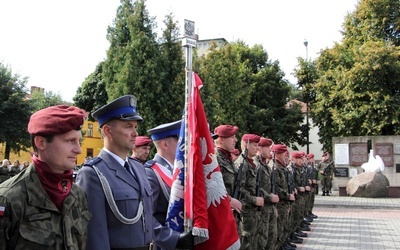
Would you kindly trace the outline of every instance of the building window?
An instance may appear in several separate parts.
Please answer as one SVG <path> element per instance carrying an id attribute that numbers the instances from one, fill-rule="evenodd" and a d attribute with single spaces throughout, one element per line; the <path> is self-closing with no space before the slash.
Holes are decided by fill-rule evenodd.
<path id="1" fill-rule="evenodd" d="M 89 157 L 93 158 L 93 149 L 91 148 L 87 148 L 86 157 L 88 158 Z"/>
<path id="2" fill-rule="evenodd" d="M 87 136 L 89 137 L 93 137 L 93 125 L 94 124 L 90 123 L 88 125 L 88 131 Z"/>

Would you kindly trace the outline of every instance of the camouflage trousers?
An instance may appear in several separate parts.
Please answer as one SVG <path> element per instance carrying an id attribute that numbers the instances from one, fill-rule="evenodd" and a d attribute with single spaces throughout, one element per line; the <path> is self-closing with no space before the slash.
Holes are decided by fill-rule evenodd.
<path id="1" fill-rule="evenodd" d="M 242 250 L 252 250 L 257 249 L 258 241 L 258 228 L 260 227 L 261 215 L 261 209 L 255 206 L 248 206 L 244 205 L 241 215 L 240 230 L 241 247 L 239 248 Z"/>
<path id="2" fill-rule="evenodd" d="M 296 201 L 294 202 L 293 211 L 293 220 L 291 226 L 291 233 L 295 231 L 298 226 L 299 228 L 301 221 L 302 221 L 304 217 L 305 205 L 306 194 L 304 193 L 302 193 L 296 196 Z"/>
<path id="3" fill-rule="evenodd" d="M 268 204 L 261 208 L 261 218 L 260 223 L 258 229 L 258 242 L 257 249 L 263 250 L 264 249 L 274 249 L 275 245 L 276 245 L 277 235 L 278 234 L 277 229 L 277 211 L 275 205 L 269 204 Z"/>
<path id="4" fill-rule="evenodd" d="M 281 248 L 285 242 L 288 236 L 287 229 L 289 226 L 291 220 L 290 215 L 291 217 L 291 204 L 285 201 L 284 201 L 277 203 L 277 210 L 278 214 L 277 221 L 277 229 L 278 233 L 277 237 L 277 241 L 275 249 L 281 249 Z"/>
<path id="5" fill-rule="evenodd" d="M 323 175 L 321 179 L 322 191 L 325 192 L 329 192 L 331 190 L 332 186 L 332 177 L 329 175 L 324 175 L 324 177 Z"/>

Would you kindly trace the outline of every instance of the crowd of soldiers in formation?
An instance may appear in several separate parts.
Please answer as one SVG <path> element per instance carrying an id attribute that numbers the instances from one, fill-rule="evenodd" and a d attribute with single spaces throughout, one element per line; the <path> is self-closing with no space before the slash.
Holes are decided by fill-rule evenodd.
<path id="1" fill-rule="evenodd" d="M 330 195 L 333 170 L 333 165 L 328 152 L 323 153 L 321 162 L 317 165 L 314 160 L 314 155 L 298 151 L 289 152 L 285 144 L 274 144 L 270 138 L 263 138 L 254 134 L 244 134 L 241 140 L 242 153 L 239 154 L 238 150 L 233 148 L 237 141 L 236 137 L 237 127 L 229 125 L 221 125 L 215 129 L 214 134 L 217 158 L 220 165 L 225 185 L 231 200 L 231 206 L 234 211 L 241 243 L 241 249 L 295 249 L 297 244 L 302 244 L 303 238 L 309 235 L 305 232 L 310 231 L 310 222 L 319 217 L 312 213 L 315 197 L 318 192 L 318 176 L 321 177 L 323 196 Z"/>
<path id="2" fill-rule="evenodd" d="M 15 160 L 11 165 L 11 163 L 8 159 L 4 159 L 1 163 L 2 163 L 0 167 L 0 183 L 4 182 L 6 180 L 14 176 L 20 172 L 20 171 L 29 166 L 29 163 L 26 161 L 21 165 L 19 161 L 20 160 Z"/>

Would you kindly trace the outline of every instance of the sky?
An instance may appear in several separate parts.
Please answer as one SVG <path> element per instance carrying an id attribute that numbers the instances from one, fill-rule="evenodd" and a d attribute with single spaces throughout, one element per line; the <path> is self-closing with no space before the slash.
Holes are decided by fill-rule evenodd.
<path id="1" fill-rule="evenodd" d="M 105 59 L 109 43 L 106 38 L 108 26 L 112 25 L 115 18 L 117 8 L 120 4 L 120 0 L 0 0 L 0 62 L 22 77 L 28 77 L 27 87 L 37 86 L 61 95 L 63 100 L 71 102 L 76 93 L 77 89 L 94 70 L 97 64 Z M 225 38 L 228 42 L 242 40 L 248 45 L 262 44 L 271 61 L 279 61 L 281 69 L 285 72 L 285 79 L 296 85 L 296 80 L 293 76 L 293 70 L 297 65 L 297 57 L 313 59 L 317 58 L 321 49 L 330 48 L 342 39 L 340 32 L 346 15 L 354 10 L 359 0 L 249 0 L 245 1 L 215 0 L 194 1 L 190 0 L 147 0 L 146 3 L 149 14 L 155 18 L 159 31 L 163 26 L 163 20 L 167 14 L 172 13 L 183 29 L 184 18 L 195 22 L 195 30 L 200 39 Z M 303 45 L 306 39 L 308 46 Z"/>

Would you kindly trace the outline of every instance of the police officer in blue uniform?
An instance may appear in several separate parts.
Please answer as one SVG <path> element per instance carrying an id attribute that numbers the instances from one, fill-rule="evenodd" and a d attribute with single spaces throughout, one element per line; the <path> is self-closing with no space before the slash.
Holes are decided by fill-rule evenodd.
<path id="1" fill-rule="evenodd" d="M 159 233 L 161 231 L 155 231 L 155 241 L 158 249 L 162 249 L 158 246 L 162 244 L 164 249 L 175 249 L 190 248 L 193 240 L 190 233 L 184 234 L 180 234 L 166 226 L 165 226 L 170 194 L 171 190 L 173 170 L 173 166 L 179 135 L 181 124 L 181 120 L 174 122 L 163 124 L 149 130 L 150 135 L 157 150 L 157 152 L 153 159 L 145 163 L 145 170 L 153 192 L 153 203 L 154 215 L 158 222 L 165 227 L 163 235 Z M 165 233 L 169 231 L 169 236 Z"/>
<path id="2" fill-rule="evenodd" d="M 88 229 L 87 250 L 127 249 L 136 250 L 149 249 L 154 238 L 155 220 L 153 216 L 152 197 L 152 191 L 142 164 L 127 156 L 134 145 L 137 134 L 137 124 L 143 120 L 136 110 L 136 98 L 132 95 L 125 95 L 93 112 L 92 116 L 98 121 L 104 141 L 104 147 L 97 157 L 88 162 L 77 174 L 76 183 L 85 190 L 87 194 L 89 210 L 93 216 Z"/>

